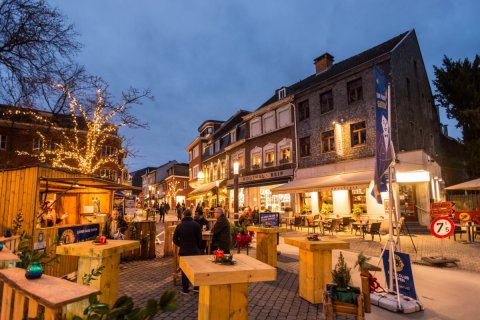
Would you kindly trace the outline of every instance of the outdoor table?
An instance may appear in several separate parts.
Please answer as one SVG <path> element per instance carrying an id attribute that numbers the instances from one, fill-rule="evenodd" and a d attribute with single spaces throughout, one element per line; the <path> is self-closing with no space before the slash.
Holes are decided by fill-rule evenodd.
<path id="1" fill-rule="evenodd" d="M 77 283 L 82 283 L 82 278 L 84 274 L 89 274 L 94 269 L 102 265 L 105 267 L 100 276 L 95 280 L 91 281 L 90 285 L 91 287 L 100 289 L 101 293 L 99 300 L 112 306 L 116 299 L 118 290 L 120 257 L 121 253 L 132 250 L 138 249 L 140 245 L 139 241 L 135 240 L 108 240 L 106 244 L 96 244 L 90 241 L 74 243 L 66 245 L 57 246 L 56 253 L 62 255 L 79 256 L 78 267 Z"/>
<path id="2" fill-rule="evenodd" d="M 280 227 L 275 227 L 267 228 L 259 226 L 248 226 L 246 231 L 251 231 L 256 232 L 257 236 L 256 245 L 256 258 L 261 261 L 270 265 L 273 267 L 277 267 L 277 237 L 279 233 L 288 231 L 284 228 Z"/>
<path id="3" fill-rule="evenodd" d="M 44 307 L 44 315 L 43 319 L 47 320 L 62 319 L 62 310 L 66 305 L 66 318 L 71 320 L 74 315 L 70 308 L 74 303 L 82 300 L 87 301 L 89 296 L 94 293 L 98 293 L 99 290 L 88 286 L 76 284 L 69 281 L 46 275 L 42 275 L 40 279 L 30 280 L 26 279 L 25 274 L 25 269 L 15 268 L 0 270 L 0 279 L 4 284 L 0 319 L 13 319 L 36 318 L 39 316 L 40 306 Z M 80 317 L 83 313 L 77 313 Z"/>
<path id="4" fill-rule="evenodd" d="M 237 254 L 233 256 L 236 261 L 236 265 L 224 265 L 213 263 L 210 256 L 184 256 L 180 257 L 180 267 L 194 286 L 199 286 L 198 319 L 202 320 L 213 319 L 220 320 L 225 319 L 247 319 L 248 315 L 248 283 L 254 282 L 271 281 L 276 280 L 277 270 L 269 265 L 255 259 L 244 254 Z"/>
<path id="5" fill-rule="evenodd" d="M 209 256 L 211 253 L 211 244 L 213 237 L 213 233 L 210 231 L 202 231 L 202 240 L 206 241 L 206 252 Z"/>
<path id="6" fill-rule="evenodd" d="M 469 240 L 464 243 L 473 243 L 475 240 L 475 236 L 477 228 L 478 227 L 480 227 L 480 225 L 478 225 L 474 223 L 468 223 L 464 224 L 455 224 L 455 226 L 459 226 L 463 229 L 466 229 L 466 231 L 468 239 Z"/>
<path id="7" fill-rule="evenodd" d="M 11 250 L 5 247 L 4 247 L 2 251 L 0 251 L 0 269 L 10 268 L 15 266 L 15 263 L 20 261 L 19 257 L 15 254 L 13 254 Z"/>
<path id="8" fill-rule="evenodd" d="M 354 222 L 353 221 L 352 226 L 356 226 L 361 232 L 363 240 L 364 238 L 365 240 L 365 236 L 366 230 L 369 224 L 368 222 L 361 223 L 359 222 Z"/>
<path id="9" fill-rule="evenodd" d="M 308 240 L 304 237 L 297 237 L 293 238 L 284 238 L 284 243 L 299 247 L 299 258 L 300 262 L 299 271 L 299 296 L 313 304 L 323 303 L 323 292 L 326 288 L 326 285 L 332 281 L 332 250 L 337 249 L 348 249 L 350 245 L 347 242 L 335 240 L 334 241 L 321 239 L 320 241 L 312 241 Z"/>

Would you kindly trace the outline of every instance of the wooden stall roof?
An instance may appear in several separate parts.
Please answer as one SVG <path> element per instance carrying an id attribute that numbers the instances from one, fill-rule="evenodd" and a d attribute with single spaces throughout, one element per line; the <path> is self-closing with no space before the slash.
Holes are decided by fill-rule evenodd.
<path id="1" fill-rule="evenodd" d="M 98 178 L 90 177 L 64 177 L 60 178 L 44 177 L 40 177 L 41 186 L 44 187 L 48 183 L 48 188 L 55 187 L 60 187 L 71 186 L 74 188 L 98 188 L 112 190 L 137 190 L 141 191 L 143 188 L 129 185 L 120 184 L 110 181 Z"/>

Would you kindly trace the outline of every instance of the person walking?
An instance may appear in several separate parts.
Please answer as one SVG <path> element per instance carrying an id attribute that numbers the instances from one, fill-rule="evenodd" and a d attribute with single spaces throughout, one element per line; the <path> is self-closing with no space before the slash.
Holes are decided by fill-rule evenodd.
<path id="1" fill-rule="evenodd" d="M 166 210 L 164 203 L 162 203 L 159 208 L 159 212 L 160 216 L 159 222 L 163 222 L 164 224 L 165 220 L 165 216 Z"/>
<path id="2" fill-rule="evenodd" d="M 175 229 L 173 237 L 173 241 L 175 245 L 179 247 L 179 256 L 190 256 L 199 255 L 199 248 L 201 244 L 202 238 L 201 227 L 198 223 L 193 220 L 191 211 L 188 209 L 183 212 L 184 217 L 182 221 Z M 188 279 L 182 269 L 182 294 L 188 294 L 190 285 L 190 283 Z"/>
<path id="3" fill-rule="evenodd" d="M 183 212 L 184 211 L 181 205 L 179 204 L 181 203 L 177 203 L 176 208 L 177 217 L 178 221 L 181 221 Z"/>
<path id="4" fill-rule="evenodd" d="M 230 228 L 230 224 L 228 220 L 225 216 L 222 208 L 218 207 L 214 209 L 214 215 L 217 220 L 215 224 L 212 229 L 213 236 L 212 239 L 212 244 L 211 248 L 212 252 L 219 248 L 219 249 L 223 250 L 226 254 L 230 253 L 231 241 Z"/>

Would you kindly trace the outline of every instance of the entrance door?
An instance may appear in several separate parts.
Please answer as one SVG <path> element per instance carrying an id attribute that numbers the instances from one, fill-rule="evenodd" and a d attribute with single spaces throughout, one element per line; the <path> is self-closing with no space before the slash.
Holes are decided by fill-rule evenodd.
<path id="1" fill-rule="evenodd" d="M 404 217 L 406 221 L 418 221 L 417 207 L 416 200 L 416 190 L 415 185 L 411 184 L 400 184 L 399 187 L 400 209 L 401 215 Z"/>

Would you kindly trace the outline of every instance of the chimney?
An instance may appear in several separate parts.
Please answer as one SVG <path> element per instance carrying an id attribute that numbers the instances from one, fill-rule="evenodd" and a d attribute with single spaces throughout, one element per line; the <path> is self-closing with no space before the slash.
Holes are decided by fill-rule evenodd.
<path id="1" fill-rule="evenodd" d="M 316 74 L 319 74 L 327 70 L 332 66 L 334 59 L 334 57 L 328 53 L 324 53 L 324 54 L 314 59 L 315 68 L 316 70 Z"/>

